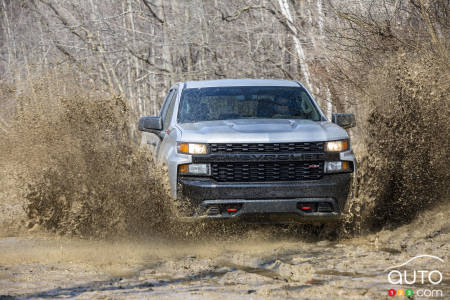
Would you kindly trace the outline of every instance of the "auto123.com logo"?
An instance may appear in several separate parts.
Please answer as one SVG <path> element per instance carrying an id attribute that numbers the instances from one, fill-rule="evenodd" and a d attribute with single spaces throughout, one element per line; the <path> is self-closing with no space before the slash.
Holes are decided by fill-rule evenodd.
<path id="1" fill-rule="evenodd" d="M 429 297 L 431 298 L 444 297 L 443 290 L 438 288 L 443 279 L 443 273 L 436 267 L 431 267 L 432 264 L 428 264 L 424 267 L 414 267 L 414 262 L 418 263 L 418 259 L 423 260 L 427 259 L 428 261 L 432 260 L 434 263 L 440 265 L 444 263 L 444 260 L 438 257 L 432 255 L 422 254 L 424 255 L 419 255 L 412 258 L 402 264 L 387 268 L 384 272 L 388 272 L 387 277 L 390 284 L 398 286 L 398 288 L 392 288 L 388 290 L 388 295 L 392 297 L 396 296 L 402 296 L 413 297 L 414 295 L 418 297 Z"/>

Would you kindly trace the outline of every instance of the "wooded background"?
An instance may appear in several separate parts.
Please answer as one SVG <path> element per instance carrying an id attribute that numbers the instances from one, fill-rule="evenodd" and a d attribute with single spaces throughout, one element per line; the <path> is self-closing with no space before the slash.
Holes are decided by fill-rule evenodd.
<path id="1" fill-rule="evenodd" d="M 157 114 L 165 94 L 171 85 L 179 81 L 224 78 L 274 78 L 298 80 L 310 89 L 328 116 L 333 112 L 358 111 L 359 99 L 364 92 L 370 70 L 396 50 L 413 51 L 422 46 L 447 55 L 445 46 L 447 42 L 449 1 L 405 0 L 229 0 L 109 0 L 0 0 L 0 81 L 16 90 L 30 77 L 65 68 L 81 78 L 112 89 L 124 95 L 138 116 Z M 0 114 L 0 128 L 7 129 L 7 116 Z M 418 37 L 425 41 L 418 44 Z"/>

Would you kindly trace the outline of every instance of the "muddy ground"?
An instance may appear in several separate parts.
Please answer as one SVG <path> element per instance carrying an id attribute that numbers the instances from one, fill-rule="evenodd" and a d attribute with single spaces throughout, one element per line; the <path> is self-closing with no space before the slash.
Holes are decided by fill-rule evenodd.
<path id="1" fill-rule="evenodd" d="M 1 221 L 3 230 L 0 243 L 0 299 L 10 299 L 16 297 L 20 299 L 52 298 L 115 299 L 127 298 L 132 299 L 289 299 L 378 299 L 388 298 L 388 289 L 411 288 L 416 292 L 420 289 L 440 289 L 446 298 L 450 291 L 449 245 L 450 237 L 449 205 L 441 206 L 423 214 L 412 223 L 393 230 L 386 230 L 356 238 L 331 241 L 310 235 L 302 236 L 291 228 L 260 226 L 247 229 L 238 236 L 231 234 L 209 238 L 205 237 L 194 241 L 170 239 L 160 236 L 120 239 L 108 241 L 89 240 L 65 237 L 47 233 L 35 228 L 24 230 L 22 225 L 17 225 L 21 214 L 12 206 L 6 207 L 3 201 L 2 216 L 8 216 Z M 420 267 L 438 269 L 443 275 L 443 281 L 437 286 L 428 285 L 396 286 L 389 283 L 385 269 L 402 263 L 419 254 L 430 254 L 442 258 L 446 263 L 427 258 L 419 259 L 410 265 L 408 270 Z"/>

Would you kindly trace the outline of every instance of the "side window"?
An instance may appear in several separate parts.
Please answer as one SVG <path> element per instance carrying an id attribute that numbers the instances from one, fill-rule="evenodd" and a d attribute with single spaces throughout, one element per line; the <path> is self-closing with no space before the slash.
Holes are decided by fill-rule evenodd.
<path id="1" fill-rule="evenodd" d="M 174 109 L 177 92 L 177 91 L 175 88 L 171 93 L 171 99 L 170 97 L 168 109 L 166 113 L 166 115 L 163 119 L 163 130 L 166 130 L 169 126 L 172 116 Z"/>

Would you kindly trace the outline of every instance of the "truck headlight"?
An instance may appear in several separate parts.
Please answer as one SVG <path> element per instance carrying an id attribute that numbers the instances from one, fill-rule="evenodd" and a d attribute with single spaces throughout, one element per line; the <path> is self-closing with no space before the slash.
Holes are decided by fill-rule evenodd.
<path id="1" fill-rule="evenodd" d="M 178 166 L 178 171 L 180 175 L 210 175 L 210 165 L 208 164 L 183 164 Z"/>
<path id="2" fill-rule="evenodd" d="M 348 161 L 327 161 L 329 162 L 325 162 L 325 173 L 330 173 L 347 172 L 352 171 L 352 164 Z"/>
<path id="3" fill-rule="evenodd" d="M 191 154 L 207 154 L 208 152 L 208 148 L 206 144 L 186 143 L 182 143 L 178 144 L 178 150 L 180 153 Z"/>
<path id="4" fill-rule="evenodd" d="M 331 152 L 339 152 L 344 151 L 349 149 L 349 144 L 348 140 L 340 140 L 336 141 L 332 141 L 326 142 L 326 151 Z"/>

